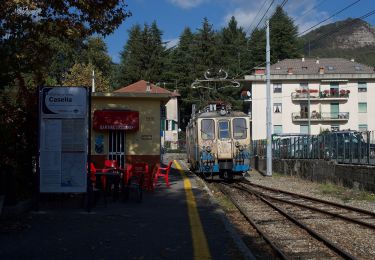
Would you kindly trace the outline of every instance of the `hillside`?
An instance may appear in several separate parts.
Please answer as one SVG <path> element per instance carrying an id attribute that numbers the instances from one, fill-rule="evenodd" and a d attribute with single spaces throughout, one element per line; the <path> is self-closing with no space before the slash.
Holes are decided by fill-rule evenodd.
<path id="1" fill-rule="evenodd" d="M 346 19 L 348 20 L 340 21 L 322 26 L 301 37 L 305 45 L 304 53 L 306 57 L 340 57 L 349 59 L 353 58 L 357 61 L 371 66 L 375 66 L 375 28 L 369 24 L 362 20 L 356 19 Z"/>

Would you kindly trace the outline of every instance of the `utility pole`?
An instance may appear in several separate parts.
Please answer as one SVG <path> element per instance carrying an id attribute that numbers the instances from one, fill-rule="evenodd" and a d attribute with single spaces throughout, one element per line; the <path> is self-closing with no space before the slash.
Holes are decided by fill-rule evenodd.
<path id="1" fill-rule="evenodd" d="M 310 102 L 310 96 L 309 85 L 307 85 L 308 99 L 308 135 L 311 135 L 311 120 L 310 105 L 311 105 Z"/>
<path id="2" fill-rule="evenodd" d="M 269 20 L 267 20 L 266 23 L 266 85 L 267 103 L 266 108 L 267 132 L 267 156 L 266 154 L 267 163 L 266 176 L 272 176 L 272 128 L 271 107 L 271 95 L 270 74 L 270 47 L 269 26 Z"/>
<path id="3" fill-rule="evenodd" d="M 95 73 L 93 69 L 92 74 L 92 92 L 95 92 Z"/>

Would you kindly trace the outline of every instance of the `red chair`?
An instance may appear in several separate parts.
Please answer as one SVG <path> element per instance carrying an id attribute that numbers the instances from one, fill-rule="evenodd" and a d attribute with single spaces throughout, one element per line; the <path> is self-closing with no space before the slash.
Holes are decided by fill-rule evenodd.
<path id="1" fill-rule="evenodd" d="M 160 164 L 156 165 L 157 169 L 155 174 L 154 179 L 153 187 L 156 187 L 158 179 L 158 177 L 163 177 L 166 183 L 167 187 L 170 187 L 169 178 L 169 172 L 173 163 L 173 161 L 170 161 L 167 167 L 160 167 Z"/>
<path id="2" fill-rule="evenodd" d="M 106 159 L 104 162 L 104 166 L 105 168 L 118 169 L 118 167 L 117 160 L 110 160 Z"/>
<path id="3" fill-rule="evenodd" d="M 90 177 L 91 183 L 95 185 L 96 179 L 95 172 L 96 174 L 96 169 L 93 163 L 91 161 L 90 166 Z"/>

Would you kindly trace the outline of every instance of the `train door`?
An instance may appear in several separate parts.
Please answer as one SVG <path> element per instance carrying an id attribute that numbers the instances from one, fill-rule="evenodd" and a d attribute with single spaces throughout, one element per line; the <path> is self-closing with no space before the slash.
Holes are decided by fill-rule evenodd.
<path id="1" fill-rule="evenodd" d="M 125 131 L 119 130 L 112 130 L 110 131 L 109 132 L 109 148 L 108 159 L 117 161 L 119 166 L 123 168 L 124 168 L 125 162 Z"/>
<path id="2" fill-rule="evenodd" d="M 232 157 L 232 147 L 231 136 L 230 121 L 226 119 L 224 119 L 218 121 L 218 138 L 217 143 L 218 155 L 218 159 L 231 159 Z"/>

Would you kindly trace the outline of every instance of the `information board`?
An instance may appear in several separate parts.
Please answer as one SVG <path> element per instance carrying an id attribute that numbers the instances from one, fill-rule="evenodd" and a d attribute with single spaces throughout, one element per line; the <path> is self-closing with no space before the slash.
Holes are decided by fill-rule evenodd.
<path id="1" fill-rule="evenodd" d="M 40 154 L 39 185 L 40 192 L 56 193 L 65 192 L 86 192 L 87 186 L 87 170 L 88 140 L 88 118 L 89 114 L 88 103 L 88 89 L 81 87 L 43 87 L 40 91 L 40 127 L 39 150 Z"/>

